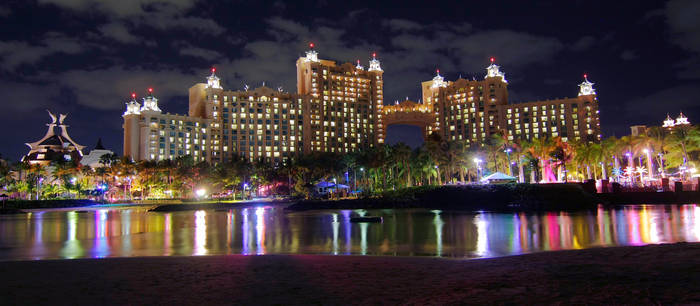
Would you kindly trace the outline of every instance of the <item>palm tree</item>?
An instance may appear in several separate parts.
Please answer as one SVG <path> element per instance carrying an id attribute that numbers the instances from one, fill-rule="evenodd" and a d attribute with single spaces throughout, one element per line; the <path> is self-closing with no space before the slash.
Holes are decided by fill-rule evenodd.
<path id="1" fill-rule="evenodd" d="M 437 174 L 438 185 L 442 185 L 440 169 L 440 166 L 443 165 L 446 158 L 443 150 L 442 145 L 443 141 L 439 134 L 435 133 L 431 133 L 428 137 L 425 142 L 425 146 L 430 155 L 431 159 L 435 162 L 435 167 Z"/>
<path id="2" fill-rule="evenodd" d="M 540 177 L 543 180 L 547 181 L 551 181 L 553 177 L 551 173 L 550 162 L 549 163 L 550 154 L 553 149 L 552 143 L 549 138 L 534 138 L 531 142 L 529 147 L 527 148 L 527 152 L 531 155 L 536 162 L 537 168 L 539 168 L 542 173 Z M 533 176 L 534 181 L 537 182 L 537 178 L 538 171 L 534 171 Z"/>
<path id="3" fill-rule="evenodd" d="M 410 163 L 412 152 L 411 148 L 405 144 L 400 142 L 393 146 L 392 151 L 395 160 L 405 173 L 405 183 L 404 187 L 412 187 L 411 178 L 411 170 Z"/>
<path id="4" fill-rule="evenodd" d="M 674 164 L 678 166 L 682 166 L 688 169 L 689 153 L 690 153 L 700 150 L 700 132 L 699 127 L 692 127 L 685 125 L 674 128 L 665 141 L 666 145 L 665 149 L 670 152 L 668 153 L 669 164 Z M 684 178 L 684 171 L 681 171 L 681 177 Z"/>

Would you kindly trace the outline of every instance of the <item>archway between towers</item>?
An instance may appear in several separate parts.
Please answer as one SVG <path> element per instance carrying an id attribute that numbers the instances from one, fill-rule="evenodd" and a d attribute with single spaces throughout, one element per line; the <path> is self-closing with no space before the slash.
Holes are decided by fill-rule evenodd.
<path id="1" fill-rule="evenodd" d="M 423 141 L 427 138 L 429 132 L 434 126 L 436 120 L 434 114 L 428 105 L 416 103 L 412 101 L 407 100 L 397 104 L 384 106 L 382 113 L 383 115 L 383 130 L 387 131 L 388 126 L 393 125 L 409 125 L 419 127 L 422 133 Z"/>

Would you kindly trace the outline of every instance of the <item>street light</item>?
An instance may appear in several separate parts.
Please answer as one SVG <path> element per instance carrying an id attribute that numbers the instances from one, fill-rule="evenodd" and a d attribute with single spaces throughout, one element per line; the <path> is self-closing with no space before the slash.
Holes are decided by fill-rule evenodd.
<path id="1" fill-rule="evenodd" d="M 482 160 L 478 158 L 474 158 L 474 160 L 473 160 L 477 167 L 477 182 L 480 182 L 480 175 L 481 169 L 480 165 L 482 161 Z"/>
<path id="2" fill-rule="evenodd" d="M 512 152 L 511 148 L 507 148 L 503 151 L 506 153 L 508 162 L 508 173 L 511 177 L 512 175 L 512 167 L 510 159 L 510 153 Z"/>
<path id="3" fill-rule="evenodd" d="M 653 169 L 652 165 L 651 152 L 649 149 L 646 148 L 642 150 L 647 156 L 647 162 L 648 176 L 648 180 L 651 181 L 653 176 Z"/>
<path id="4" fill-rule="evenodd" d="M 333 178 L 334 186 L 334 193 L 333 191 L 334 195 L 337 191 L 337 182 L 336 178 Z"/>

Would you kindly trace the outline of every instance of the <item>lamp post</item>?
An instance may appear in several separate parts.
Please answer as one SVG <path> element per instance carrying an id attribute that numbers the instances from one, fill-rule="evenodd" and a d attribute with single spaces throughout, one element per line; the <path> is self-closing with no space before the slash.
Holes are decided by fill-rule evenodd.
<path id="1" fill-rule="evenodd" d="M 333 178 L 334 186 L 334 192 L 333 190 L 334 196 L 337 192 L 337 182 L 336 178 Z"/>
<path id="2" fill-rule="evenodd" d="M 362 167 L 360 168 L 361 174 L 361 184 L 360 184 L 362 188 L 365 184 L 364 177 L 364 169 L 365 171 L 364 167 Z"/>
<path id="3" fill-rule="evenodd" d="M 628 169 L 634 169 L 634 159 L 632 158 L 632 154 L 629 152 L 628 152 L 625 154 L 628 160 Z M 629 175 L 630 185 L 634 184 L 635 178 L 633 174 L 631 174 Z"/>
<path id="4" fill-rule="evenodd" d="M 658 153 L 659 158 L 659 162 L 660 166 L 659 169 L 662 178 L 665 178 L 665 174 L 664 163 L 663 154 L 661 151 L 660 153 Z"/>
<path id="5" fill-rule="evenodd" d="M 512 167 L 510 159 L 510 153 L 512 152 L 511 148 L 507 148 L 503 151 L 505 152 L 507 156 L 508 166 L 508 173 L 511 177 L 512 175 Z"/>
<path id="6" fill-rule="evenodd" d="M 480 176 L 481 168 L 480 163 L 481 165 L 482 160 L 478 158 L 474 158 L 474 160 L 473 160 L 477 167 L 477 182 L 480 182 Z"/>
<path id="7" fill-rule="evenodd" d="M 648 180 L 651 181 L 653 176 L 653 164 L 651 156 L 651 151 L 648 149 L 644 149 L 643 151 L 647 156 L 647 162 L 648 176 Z"/>

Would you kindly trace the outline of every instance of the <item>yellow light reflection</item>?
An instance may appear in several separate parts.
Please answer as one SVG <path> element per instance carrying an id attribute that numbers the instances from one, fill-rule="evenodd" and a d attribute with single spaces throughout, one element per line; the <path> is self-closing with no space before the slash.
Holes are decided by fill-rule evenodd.
<path id="1" fill-rule="evenodd" d="M 484 217 L 482 213 L 474 217 L 474 223 L 477 228 L 477 234 L 476 255 L 483 257 L 489 256 L 490 252 L 488 242 L 488 232 L 487 234 L 488 222 Z"/>
<path id="2" fill-rule="evenodd" d="M 265 221 L 264 217 L 265 209 L 260 207 L 255 210 L 256 218 L 256 254 L 259 255 L 265 254 Z"/>
<path id="3" fill-rule="evenodd" d="M 194 250 L 193 255 L 207 255 L 206 242 L 206 212 L 202 210 L 195 212 L 195 231 Z"/>

